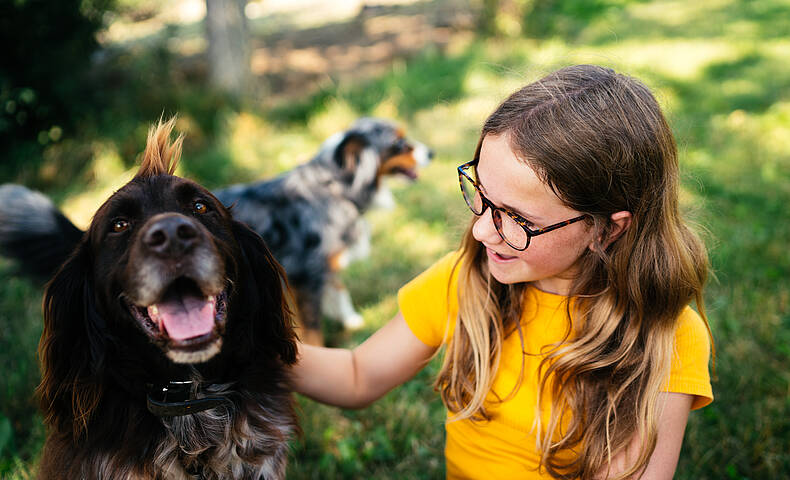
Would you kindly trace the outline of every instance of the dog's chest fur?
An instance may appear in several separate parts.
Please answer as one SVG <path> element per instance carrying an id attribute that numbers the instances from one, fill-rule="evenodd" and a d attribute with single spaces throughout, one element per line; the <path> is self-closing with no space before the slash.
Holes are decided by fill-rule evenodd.
<path id="1" fill-rule="evenodd" d="M 129 456 L 119 452 L 96 452 L 93 458 L 83 463 L 83 478 L 134 480 L 197 480 L 241 479 L 245 480 L 284 479 L 288 450 L 287 440 L 296 428 L 292 416 L 283 405 L 289 402 L 275 402 L 244 391 L 234 391 L 227 385 L 214 385 L 206 394 L 223 397 L 229 400 L 225 405 L 204 411 L 182 416 L 158 418 L 161 423 L 160 441 L 151 439 L 148 449 L 151 459 L 141 461 L 151 471 L 140 471 L 140 464 L 130 464 Z"/>

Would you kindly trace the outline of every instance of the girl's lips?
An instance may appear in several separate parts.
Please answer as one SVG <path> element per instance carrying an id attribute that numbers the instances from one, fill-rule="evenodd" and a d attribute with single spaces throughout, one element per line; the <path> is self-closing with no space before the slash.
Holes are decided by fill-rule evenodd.
<path id="1" fill-rule="evenodd" d="M 489 248 L 486 248 L 488 258 L 497 263 L 507 263 L 511 262 L 516 261 L 518 257 L 514 256 L 508 256 L 500 254 Z"/>

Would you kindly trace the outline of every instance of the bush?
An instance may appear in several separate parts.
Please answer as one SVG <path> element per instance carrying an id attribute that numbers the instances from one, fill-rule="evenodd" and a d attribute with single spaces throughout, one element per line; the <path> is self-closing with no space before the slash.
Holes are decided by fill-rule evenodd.
<path id="1" fill-rule="evenodd" d="M 102 18 L 112 5 L 112 0 L 6 0 L 0 3 L 0 45 L 4 45 L 0 64 L 0 152 L 5 158 L 28 159 L 27 155 L 5 155 L 11 149 L 26 149 L 25 143 L 45 144 L 50 141 L 56 141 L 66 132 L 70 131 L 76 122 L 92 104 L 92 91 L 84 80 L 91 62 L 91 56 L 98 47 L 95 35 L 102 25 Z"/>

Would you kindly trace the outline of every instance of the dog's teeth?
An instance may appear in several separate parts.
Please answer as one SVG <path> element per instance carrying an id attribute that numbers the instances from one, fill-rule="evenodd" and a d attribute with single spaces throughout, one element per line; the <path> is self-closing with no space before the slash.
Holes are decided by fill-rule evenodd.
<path id="1" fill-rule="evenodd" d="M 215 303 L 216 301 L 215 296 L 211 295 L 210 297 L 209 295 L 207 301 L 211 303 Z"/>
<path id="2" fill-rule="evenodd" d="M 159 312 L 158 305 L 154 304 L 148 307 L 148 313 L 151 320 L 161 332 L 162 326 L 161 318 Z"/>

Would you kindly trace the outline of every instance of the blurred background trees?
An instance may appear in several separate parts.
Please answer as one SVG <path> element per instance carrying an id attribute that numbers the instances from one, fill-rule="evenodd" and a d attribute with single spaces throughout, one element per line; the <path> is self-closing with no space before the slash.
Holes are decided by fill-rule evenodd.
<path id="1" fill-rule="evenodd" d="M 37 143 L 42 145 L 74 133 L 75 125 L 97 107 L 97 97 L 89 76 L 94 57 L 99 47 L 96 37 L 97 32 L 104 27 L 104 16 L 113 7 L 112 0 L 9 0 L 0 2 L 0 43 L 2 50 L 0 57 L 0 152 L 6 173 L 20 167 L 19 162 L 26 161 L 35 162 L 39 152 L 30 145 Z"/>
<path id="2" fill-rule="evenodd" d="M 250 55 L 247 20 L 245 12 L 246 0 L 206 0 L 206 13 L 207 57 L 209 68 L 210 85 L 216 89 L 239 97 L 249 89 L 251 80 Z"/>

